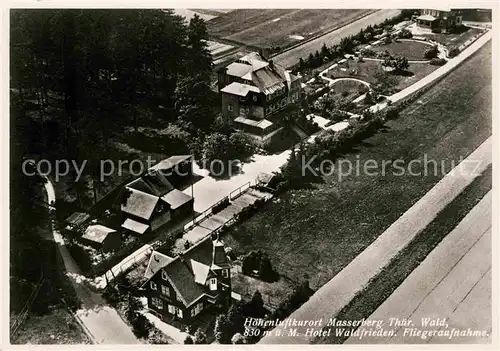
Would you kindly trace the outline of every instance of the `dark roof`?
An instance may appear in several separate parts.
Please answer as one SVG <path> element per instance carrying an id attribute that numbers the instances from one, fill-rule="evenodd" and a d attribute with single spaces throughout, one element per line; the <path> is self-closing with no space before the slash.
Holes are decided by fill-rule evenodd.
<path id="1" fill-rule="evenodd" d="M 170 262 L 174 259 L 164 254 L 159 252 L 153 251 L 153 252 L 150 257 L 150 258 L 145 274 L 145 279 L 149 279 L 155 275 L 160 269 L 164 267 Z"/>
<path id="2" fill-rule="evenodd" d="M 80 212 L 75 212 L 65 220 L 67 223 L 72 225 L 73 226 L 78 226 L 82 224 L 90 218 L 90 215 L 86 213 Z"/>
<path id="3" fill-rule="evenodd" d="M 186 260 L 178 257 L 164 268 L 174 288 L 182 298 L 187 306 L 204 294 L 204 287 L 194 281 L 194 276 L 191 270 L 191 264 Z"/>
<path id="4" fill-rule="evenodd" d="M 222 266 L 227 264 L 227 260 L 224 248 L 224 244 L 219 240 L 213 242 L 213 264 L 218 266 Z"/>
<path id="5" fill-rule="evenodd" d="M 171 283 L 182 299 L 186 306 L 190 304 L 204 294 L 209 293 L 208 289 L 204 285 L 200 284 L 195 281 L 200 279 L 200 275 L 203 275 L 204 266 L 212 267 L 214 250 L 214 243 L 209 236 L 187 250 L 182 254 L 170 261 L 166 261 L 162 267 L 160 264 L 154 266 L 157 273 L 159 269 L 164 268 Z M 218 242 L 217 246 L 221 245 L 222 255 L 225 255 L 223 249 L 223 242 Z M 221 253 L 217 252 L 217 261 L 221 262 Z M 148 275 L 149 280 L 155 273 L 152 273 L 152 275 Z M 225 256 L 223 261 L 227 262 Z"/>
<path id="6" fill-rule="evenodd" d="M 162 172 L 156 170 L 150 169 L 144 175 L 128 184 L 127 187 L 134 189 L 153 195 L 158 196 L 162 196 L 174 189 L 173 185 L 170 183 Z"/>
<path id="7" fill-rule="evenodd" d="M 174 210 L 180 207 L 191 200 L 192 200 L 192 197 L 188 195 L 177 189 L 173 189 L 168 193 L 161 197 L 161 199 L 168 203 L 171 207 Z"/>

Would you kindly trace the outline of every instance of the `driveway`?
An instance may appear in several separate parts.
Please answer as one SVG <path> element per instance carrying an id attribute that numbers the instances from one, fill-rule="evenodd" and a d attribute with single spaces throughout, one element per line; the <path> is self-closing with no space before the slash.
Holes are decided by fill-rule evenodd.
<path id="1" fill-rule="evenodd" d="M 435 218 L 437 214 L 459 195 L 492 161 L 492 138 L 490 137 L 470 155 L 443 178 L 418 201 L 340 272 L 322 287 L 304 304 L 289 316 L 288 320 L 307 321 L 322 321 L 319 325 L 324 327 L 329 319 L 335 316 L 361 291 L 367 286 L 370 280 L 374 277 Z M 296 336 L 289 335 L 289 329 L 280 326 L 261 339 L 260 344 L 307 344 L 313 339 L 312 335 L 306 335 L 307 326 L 298 327 Z"/>
<path id="2" fill-rule="evenodd" d="M 86 328 L 91 335 L 94 343 L 113 344 L 138 344 L 140 343 L 126 323 L 121 319 L 116 310 L 108 306 L 105 300 L 98 294 L 90 290 L 85 284 L 85 278 L 82 274 L 76 262 L 75 262 L 64 244 L 64 240 L 52 221 L 52 229 L 53 239 L 57 244 L 59 250 L 63 260 L 66 272 L 78 296 L 82 300 L 82 305 L 80 309 L 76 311 L 76 315 Z M 51 204 L 55 199 L 55 192 L 52 183 L 47 177 L 47 181 L 44 186 L 47 194 L 48 203 Z"/>

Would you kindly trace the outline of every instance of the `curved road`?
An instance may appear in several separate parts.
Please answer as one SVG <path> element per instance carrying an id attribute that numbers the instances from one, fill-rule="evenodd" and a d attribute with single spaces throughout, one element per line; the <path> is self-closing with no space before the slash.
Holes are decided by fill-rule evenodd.
<path id="1" fill-rule="evenodd" d="M 370 25 L 374 25 L 382 22 L 386 19 L 391 18 L 399 14 L 401 10 L 393 9 L 383 9 L 385 10 L 380 10 L 361 19 L 311 41 L 305 43 L 298 47 L 273 57 L 273 61 L 278 63 L 286 68 L 288 68 L 298 63 L 300 57 L 307 58 L 310 53 L 314 53 L 318 50 L 320 50 L 323 45 L 331 46 L 339 43 L 342 38 L 345 37 L 357 34 L 362 29 Z"/>
<path id="2" fill-rule="evenodd" d="M 108 344 L 141 344 L 135 336 L 127 324 L 121 319 L 116 310 L 107 305 L 107 302 L 98 294 L 90 290 L 85 284 L 85 278 L 81 275 L 81 271 L 64 244 L 62 236 L 56 228 L 54 221 L 52 220 L 52 227 L 53 239 L 57 244 L 59 250 L 63 260 L 66 272 L 78 296 L 82 300 L 82 305 L 80 309 L 76 311 L 76 315 L 86 328 L 95 343 L 99 344 L 103 343 Z M 47 177 L 43 177 L 47 180 L 44 185 L 47 195 L 47 203 L 52 204 L 55 200 L 55 192 L 51 181 Z"/>

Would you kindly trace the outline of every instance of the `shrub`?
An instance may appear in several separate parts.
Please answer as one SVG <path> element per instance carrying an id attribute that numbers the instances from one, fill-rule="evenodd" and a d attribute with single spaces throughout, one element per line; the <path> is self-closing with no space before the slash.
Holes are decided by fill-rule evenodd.
<path id="1" fill-rule="evenodd" d="M 205 333 L 200 329 L 197 329 L 197 330 L 194 335 L 194 344 L 206 344 L 207 342 L 207 337 Z"/>
<path id="2" fill-rule="evenodd" d="M 448 55 L 450 57 L 454 57 L 458 55 L 460 51 L 459 51 L 458 47 L 454 46 L 449 50 Z"/>
<path id="3" fill-rule="evenodd" d="M 442 65 L 446 64 L 447 60 L 443 58 L 434 58 L 432 59 L 431 59 L 429 63 L 432 65 L 442 66 Z"/>
<path id="4" fill-rule="evenodd" d="M 245 343 L 245 339 L 243 335 L 240 333 L 235 333 L 231 339 L 232 344 L 243 344 Z"/>
<path id="5" fill-rule="evenodd" d="M 385 44 L 389 44 L 392 43 L 392 37 L 389 35 L 387 35 L 383 40 L 384 45 Z"/>
<path id="6" fill-rule="evenodd" d="M 187 335 L 184 341 L 184 344 L 194 344 L 194 342 L 191 336 L 188 335 L 188 337 Z"/>
<path id="7" fill-rule="evenodd" d="M 350 94 L 349 93 L 348 91 L 344 91 L 341 93 L 342 97 L 346 97 Z"/>
<path id="8" fill-rule="evenodd" d="M 401 39 L 409 39 L 413 36 L 411 31 L 405 28 L 404 27 L 397 35 L 397 37 Z"/>
<path id="9" fill-rule="evenodd" d="M 390 120 L 391 119 L 396 119 L 399 115 L 399 110 L 398 108 L 394 106 L 391 106 L 387 108 L 386 113 L 386 118 Z"/>
<path id="10" fill-rule="evenodd" d="M 376 55 L 376 53 L 373 49 L 369 48 L 363 48 L 360 53 L 361 53 L 362 56 L 368 57 L 372 57 Z"/>
<path id="11" fill-rule="evenodd" d="M 439 53 L 438 47 L 435 45 L 431 47 L 426 49 L 423 54 L 424 58 L 428 59 L 432 59 L 437 57 Z"/>

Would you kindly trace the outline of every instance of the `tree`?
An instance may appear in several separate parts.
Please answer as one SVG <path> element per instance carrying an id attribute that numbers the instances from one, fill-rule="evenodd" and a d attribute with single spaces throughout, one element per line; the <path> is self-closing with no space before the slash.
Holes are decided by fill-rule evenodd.
<path id="1" fill-rule="evenodd" d="M 413 37 L 412 33 L 409 29 L 405 28 L 402 29 L 402 30 L 398 32 L 397 36 L 401 39 L 409 39 Z"/>
<path id="2" fill-rule="evenodd" d="M 432 59 L 437 57 L 439 53 L 439 51 L 437 45 L 433 45 L 425 50 L 423 56 L 427 59 Z"/>
<path id="3" fill-rule="evenodd" d="M 228 322 L 227 316 L 223 314 L 220 314 L 216 319 L 215 323 L 214 332 L 215 338 L 218 343 L 223 344 L 229 344 L 231 339 L 230 330 L 231 329 Z"/>
<path id="4" fill-rule="evenodd" d="M 194 344 L 193 338 L 192 337 L 188 335 L 188 337 L 187 335 L 184 341 L 184 344 Z"/>
<path id="5" fill-rule="evenodd" d="M 395 59 L 394 64 L 393 66 L 396 72 L 402 72 L 406 71 L 409 67 L 408 59 L 406 57 L 402 56 L 397 56 Z"/>
<path id="6" fill-rule="evenodd" d="M 231 339 L 231 343 L 234 344 L 245 344 L 245 340 L 244 336 L 240 333 L 235 333 Z"/>
<path id="7" fill-rule="evenodd" d="M 251 310 L 256 312 L 256 313 L 258 316 L 262 310 L 263 312 L 264 306 L 264 302 L 262 296 L 262 294 L 257 290 L 256 290 L 252 297 L 252 298 L 250 302 Z"/>
<path id="8" fill-rule="evenodd" d="M 194 336 L 194 344 L 206 344 L 207 342 L 207 337 L 205 333 L 199 328 L 198 328 L 195 333 Z"/>

